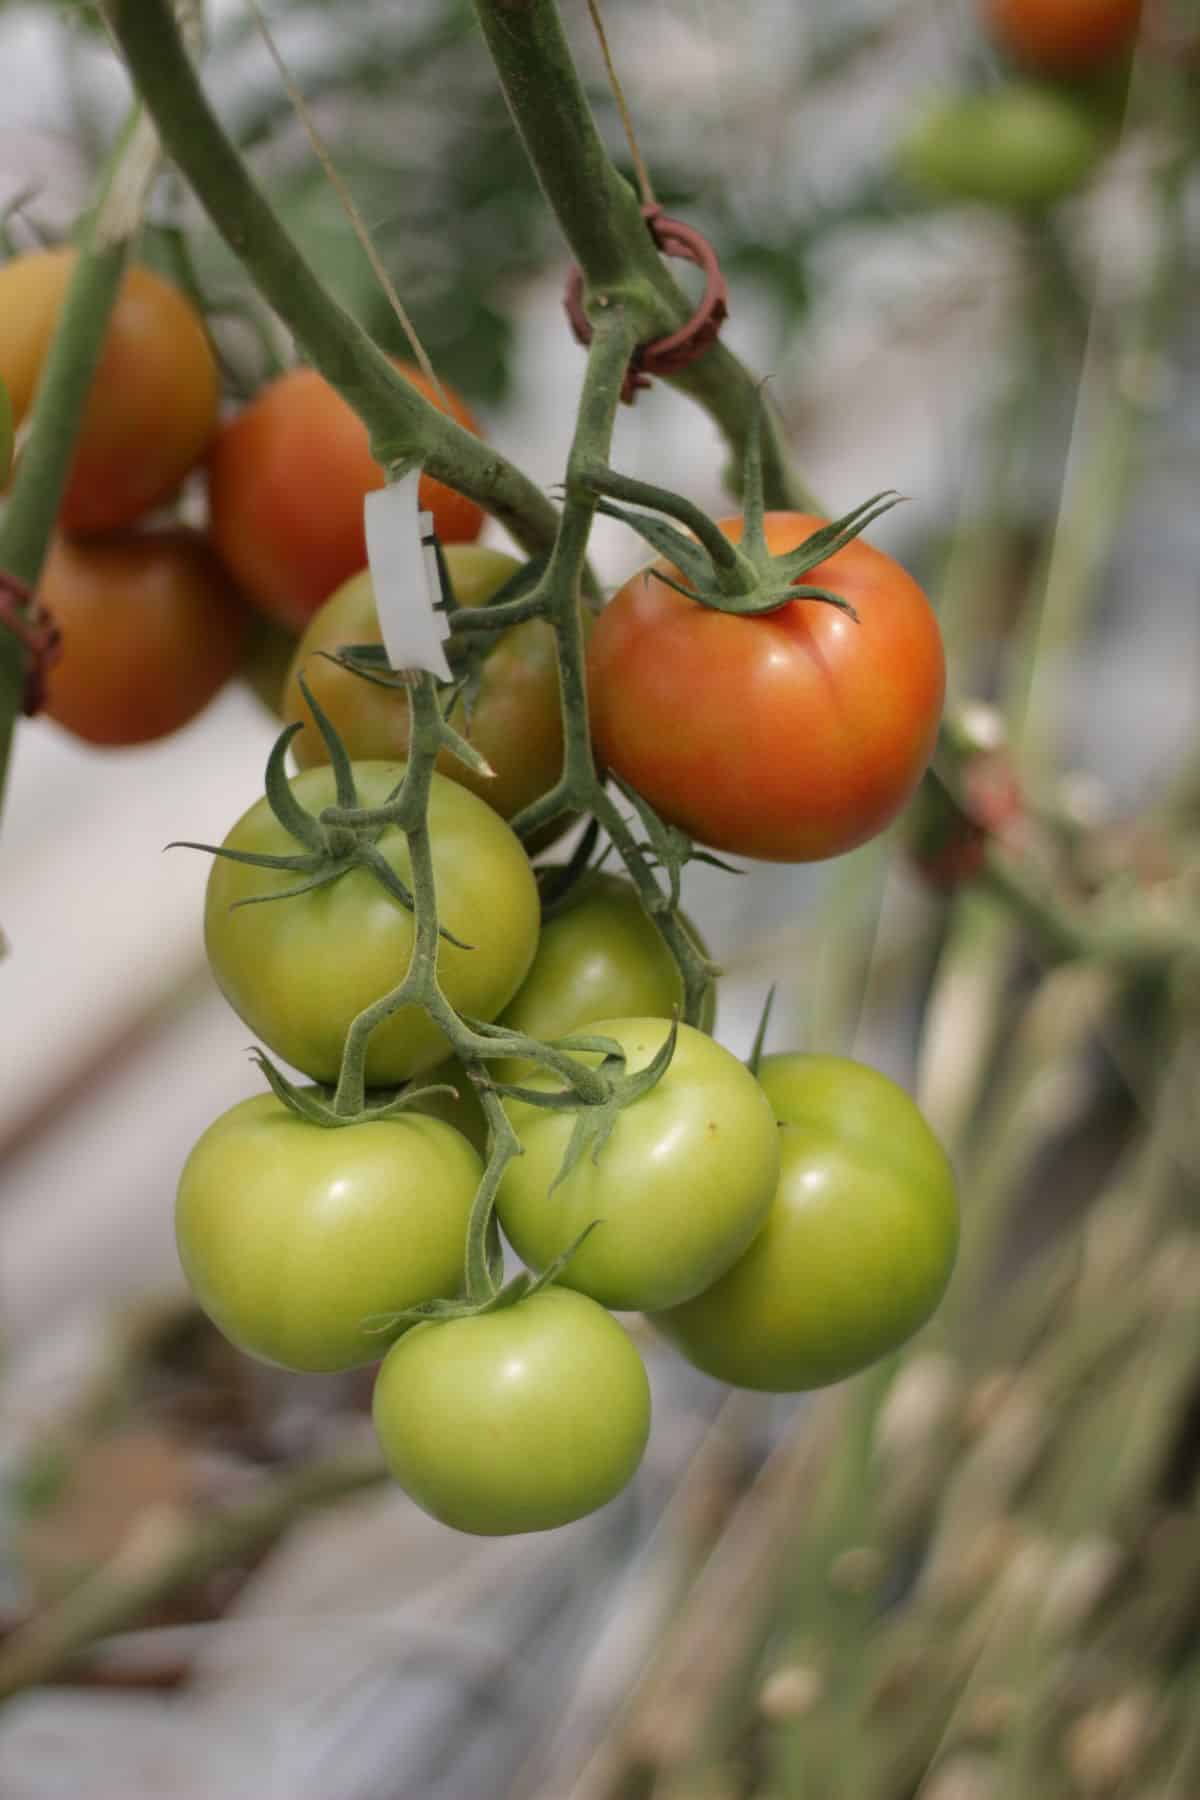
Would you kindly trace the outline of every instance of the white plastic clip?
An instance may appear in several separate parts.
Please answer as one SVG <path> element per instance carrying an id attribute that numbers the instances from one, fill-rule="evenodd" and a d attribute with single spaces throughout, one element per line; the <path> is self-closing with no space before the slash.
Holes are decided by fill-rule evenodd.
<path id="1" fill-rule="evenodd" d="M 450 630 L 446 614 L 433 608 L 442 598 L 431 514 L 418 509 L 419 470 L 366 495 L 364 510 L 367 547 L 381 634 L 393 669 L 421 668 L 446 681 L 452 679 L 444 648 Z"/>

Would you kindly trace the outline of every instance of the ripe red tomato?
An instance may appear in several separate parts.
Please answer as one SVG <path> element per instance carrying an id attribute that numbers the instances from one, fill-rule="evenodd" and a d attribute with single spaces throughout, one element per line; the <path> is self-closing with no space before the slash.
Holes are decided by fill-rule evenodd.
<path id="1" fill-rule="evenodd" d="M 98 745 L 130 745 L 157 739 L 181 727 L 204 708 L 238 666 L 248 614 L 226 571 L 203 536 L 185 527 L 158 531 L 128 531 L 91 539 L 56 539 L 45 564 L 38 593 L 62 631 L 62 656 L 47 675 L 47 712 L 75 735 Z"/>
<path id="2" fill-rule="evenodd" d="M 132 266 L 123 277 L 83 415 L 60 515 L 63 526 L 70 531 L 100 531 L 126 526 L 170 497 L 203 456 L 216 425 L 219 397 L 218 371 L 202 319 L 179 289 L 148 268 Z M 0 269 L 0 376 L 8 386 L 18 424 L 32 401 L 77 256 L 71 247 L 19 255 Z"/>
<path id="3" fill-rule="evenodd" d="M 1087 73 L 1121 54 L 1133 44 L 1140 24 L 1141 0 L 984 0 L 984 19 L 990 35 L 1014 57 L 1031 66 L 1052 74 L 1069 75 Z"/>
<path id="4" fill-rule="evenodd" d="M 428 1514 L 466 1533 L 501 1535 L 551 1529 L 581 1517 L 613 1499 L 633 1477 L 644 1451 L 650 1427 L 650 1389 L 639 1354 L 620 1324 L 590 1298 L 552 1286 L 483 1315 L 415 1325 L 391 1349 L 377 1379 L 373 1402 L 373 1419 L 387 1462 L 406 1493 Z"/>
<path id="5" fill-rule="evenodd" d="M 545 620 L 531 619 L 513 626 L 492 641 L 468 723 L 460 702 L 450 713 L 450 722 L 471 741 L 495 771 L 494 777 L 480 776 L 446 751 L 437 761 L 440 771 L 477 794 L 503 817 L 510 818 L 554 786 L 561 773 L 563 756 L 562 721 L 554 631 Z M 299 684 L 301 673 L 355 760 L 402 759 L 408 751 L 409 717 L 405 693 L 368 681 L 328 660 L 340 646 L 381 642 L 371 572 L 364 570 L 337 589 L 312 618 L 296 650 L 283 699 L 286 720 L 310 720 Z M 521 567 L 514 557 L 474 544 L 447 546 L 444 559 L 457 603 L 468 608 L 485 604 Z M 311 721 L 293 742 L 297 765 L 307 767 L 329 760 L 323 738 Z"/>
<path id="6" fill-rule="evenodd" d="M 842 1380 L 894 1350 L 928 1320 L 940 1300 L 953 1268 L 958 1240 L 958 1208 L 953 1174 L 942 1148 L 908 1093 L 875 1069 L 838 1057 L 792 1054 L 767 1057 L 760 1070 L 761 1083 L 780 1123 L 781 1176 L 768 1219 L 744 1255 L 713 1286 L 682 1305 L 656 1316 L 655 1323 L 693 1365 L 732 1385 L 769 1391 L 799 1391 Z"/>
<path id="7" fill-rule="evenodd" d="M 600 758 L 641 792 L 662 815 L 705 845 L 764 860 L 801 862 L 831 857 L 858 846 L 884 828 L 913 792 L 934 748 L 944 693 L 944 655 L 937 620 L 922 589 L 892 558 L 857 539 L 803 577 L 846 598 L 859 614 L 857 623 L 827 602 L 802 598 L 766 615 L 742 618 L 701 606 L 643 570 L 621 589 L 597 621 L 588 651 L 593 730 Z M 767 541 L 777 554 L 800 545 L 824 521 L 794 512 L 767 515 Z M 741 537 L 742 520 L 721 521 L 721 530 L 735 542 Z"/>
<path id="8" fill-rule="evenodd" d="M 366 428 L 348 403 L 313 369 L 297 368 L 276 379 L 218 433 L 209 461 L 210 529 L 221 552 L 252 601 L 298 631 L 328 596 L 367 563 L 362 504 L 367 493 L 384 485 L 383 471 L 371 456 Z M 476 503 L 431 478 L 422 478 L 419 504 L 433 513 L 436 531 L 444 543 L 474 540 L 482 527 L 483 513 Z M 417 370 L 399 364 L 401 374 L 436 405 L 439 397 Z M 448 390 L 451 416 L 475 433 L 479 427 L 463 403 Z"/>

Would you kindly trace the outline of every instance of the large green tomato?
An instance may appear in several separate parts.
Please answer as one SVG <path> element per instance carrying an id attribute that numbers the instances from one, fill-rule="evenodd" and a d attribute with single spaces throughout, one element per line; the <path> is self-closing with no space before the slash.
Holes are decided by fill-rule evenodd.
<path id="1" fill-rule="evenodd" d="M 369 1317 L 460 1292 L 463 1279 L 466 1229 L 482 1166 L 477 1154 L 450 1126 L 417 1114 L 332 1128 L 312 1125 L 267 1092 L 237 1104 L 205 1130 L 187 1160 L 177 1193 L 176 1228 L 180 1261 L 202 1308 L 234 1343 L 257 1358 L 306 1372 L 342 1370 L 381 1359 L 389 1339 L 362 1328 Z"/>
<path id="2" fill-rule="evenodd" d="M 400 983 L 408 968 L 414 937 L 412 913 L 367 870 L 359 867 L 308 893 L 241 906 L 236 902 L 283 892 L 298 882 L 294 871 L 257 868 L 216 857 L 210 874 L 205 909 L 206 948 L 216 979 L 235 1011 L 272 1051 L 318 1082 L 335 1082 L 347 1030 L 358 1013 Z M 443 992 L 457 1011 L 492 1020 L 519 988 L 536 950 L 540 912 L 535 877 L 518 840 L 496 813 L 461 786 L 435 774 L 429 796 L 429 827 L 441 924 L 471 948 L 440 940 L 437 969 Z M 367 1079 L 371 1085 L 396 1085 L 447 1055 L 447 1039 L 420 1009 L 410 1005 L 375 1030 L 368 1050 Z M 294 855 L 301 847 L 277 821 L 264 798 L 248 811 L 224 840 L 227 849 Z M 353 765 L 360 802 L 367 808 L 381 805 L 404 773 L 396 764 L 364 763 Z M 291 789 L 305 808 L 316 814 L 336 801 L 333 772 L 323 765 L 293 777 Z M 386 828 L 376 847 L 409 887 L 411 870 L 406 839 L 397 828 Z"/>
<path id="3" fill-rule="evenodd" d="M 631 881 L 594 870 L 575 883 L 566 905 L 543 925 L 537 952 L 527 978 L 501 1017 L 500 1023 L 547 1042 L 566 1036 L 602 1017 L 670 1017 L 682 1006 L 683 994 L 679 971 L 662 936 L 643 907 Z M 521 1082 L 535 1065 L 523 1059 L 500 1059 L 491 1065 L 497 1081 Z M 701 1028 L 711 1032 L 715 1014 L 715 987 L 709 985 Z M 696 945 L 703 949 L 699 935 L 687 919 L 683 921 Z"/>
<path id="4" fill-rule="evenodd" d="M 887 1077 L 864 1065 L 842 1058 L 793 1054 L 765 1058 L 759 1077 L 781 1124 L 782 1169 L 778 1192 L 765 1225 L 743 1257 L 710 1289 L 653 1321 L 694 1365 L 733 1385 L 773 1392 L 816 1388 L 854 1374 L 898 1347 L 932 1315 L 948 1283 L 957 1247 L 958 1213 L 953 1173 L 939 1143 L 910 1097 Z"/>
<path id="5" fill-rule="evenodd" d="M 560 1281 L 617 1310 L 651 1310 L 674 1305 L 711 1285 L 748 1246 L 770 1209 L 779 1175 L 778 1129 L 769 1103 L 757 1082 L 733 1055 L 697 1029 L 680 1025 L 672 1063 L 654 1087 L 620 1112 L 610 1137 L 596 1159 L 589 1150 L 563 1182 L 555 1186 L 577 1116 L 514 1100 L 504 1105 L 524 1152 L 507 1166 L 496 1202 L 503 1230 L 527 1266 L 543 1270 L 594 1223 L 595 1228 L 569 1261 Z M 587 1030 L 616 1040 L 625 1051 L 629 1073 L 645 1068 L 662 1046 L 670 1028 L 661 1018 L 596 1020 Z M 557 1077 L 540 1071 L 522 1085 L 551 1091 L 562 1086 Z"/>
<path id="6" fill-rule="evenodd" d="M 401 1486 L 427 1513 L 462 1531 L 492 1536 L 549 1529 L 581 1517 L 613 1499 L 634 1475 L 646 1445 L 650 1421 L 650 1389 L 639 1354 L 620 1325 L 603 1309 L 579 1294 L 552 1287 L 498 1310 L 458 1320 L 416 1325 L 393 1347 L 379 1373 L 374 1394 L 374 1422 L 387 1460 Z"/>
<path id="7" fill-rule="evenodd" d="M 934 101 L 918 118 L 897 152 L 900 171 L 914 186 L 936 197 L 1017 208 L 1037 208 L 1051 205 L 1087 182 L 1104 151 L 1104 135 L 1094 119 L 1067 95 L 1029 83 L 1012 82 L 997 90 Z"/>

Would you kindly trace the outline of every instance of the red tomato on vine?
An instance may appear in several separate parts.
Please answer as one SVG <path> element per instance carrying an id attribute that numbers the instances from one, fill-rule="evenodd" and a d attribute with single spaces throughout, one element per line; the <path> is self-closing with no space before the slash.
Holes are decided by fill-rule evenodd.
<path id="1" fill-rule="evenodd" d="M 706 846 L 772 861 L 817 861 L 850 850 L 883 830 L 915 789 L 934 748 L 944 694 L 944 653 L 937 621 L 923 590 L 892 557 L 856 539 L 805 573 L 804 582 L 832 590 L 854 606 L 857 622 L 826 601 L 803 598 L 756 616 L 724 613 L 692 600 L 656 578 L 653 569 L 679 575 L 662 559 L 626 583 L 601 615 L 592 634 L 588 663 L 594 737 L 601 759 L 646 797 L 662 816 Z M 765 517 L 767 543 L 775 555 L 797 547 L 825 522 L 802 513 L 774 513 Z M 743 535 L 740 517 L 719 526 L 735 542 Z"/>
<path id="2" fill-rule="evenodd" d="M 1142 0 L 985 0 L 985 22 L 992 38 L 1021 62 L 1050 74 L 1067 75 L 1087 73 L 1118 57 L 1132 46 L 1138 32 Z"/>

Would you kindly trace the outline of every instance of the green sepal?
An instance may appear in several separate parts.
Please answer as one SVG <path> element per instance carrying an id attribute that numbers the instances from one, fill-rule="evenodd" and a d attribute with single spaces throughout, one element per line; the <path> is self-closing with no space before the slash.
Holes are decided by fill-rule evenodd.
<path id="1" fill-rule="evenodd" d="M 295 721 L 285 727 L 274 742 L 267 761 L 264 784 L 266 796 L 273 815 L 287 832 L 314 852 L 325 853 L 328 846 L 319 821 L 300 804 L 291 787 L 285 767 L 286 753 L 296 735 L 304 728 L 303 721 Z"/>
<path id="2" fill-rule="evenodd" d="M 773 982 L 769 986 L 760 1015 L 750 1054 L 747 1060 L 747 1066 L 752 1074 L 757 1077 L 759 1070 L 769 1023 L 777 993 L 778 984 Z"/>
<path id="3" fill-rule="evenodd" d="M 357 794 L 350 757 L 332 721 L 317 701 L 304 676 L 300 675 L 299 684 L 302 695 L 310 710 L 324 741 L 334 775 L 338 807 L 353 808 L 357 803 Z"/>

